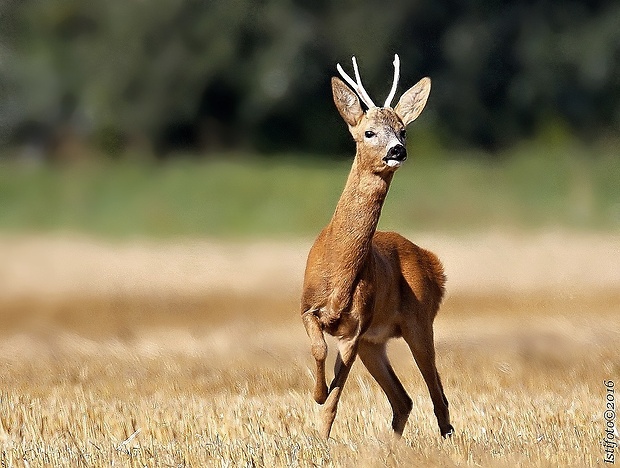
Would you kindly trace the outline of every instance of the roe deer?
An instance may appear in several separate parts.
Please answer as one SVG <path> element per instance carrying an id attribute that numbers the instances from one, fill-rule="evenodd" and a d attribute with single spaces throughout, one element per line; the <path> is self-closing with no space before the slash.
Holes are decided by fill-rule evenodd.
<path id="1" fill-rule="evenodd" d="M 406 92 L 395 108 L 390 108 L 399 77 L 399 57 L 395 55 L 393 85 L 383 107 L 376 107 L 362 86 L 355 57 L 353 61 L 356 81 L 350 78 L 338 64 L 337 69 L 353 90 L 335 76 L 331 80 L 334 102 L 356 143 L 356 154 L 345 186 L 330 222 L 319 234 L 308 255 L 301 304 L 302 319 L 311 343 L 311 352 L 316 362 L 316 381 L 313 394 L 316 403 L 323 404 L 321 435 L 329 439 L 341 392 L 357 355 L 386 394 L 393 411 L 392 429 L 401 437 L 413 403 L 395 373 L 386 354 L 387 340 L 402 336 L 409 346 L 429 390 L 441 434 L 445 437 L 453 434 L 448 405 L 436 367 L 433 331 L 433 322 L 443 297 L 445 278 L 442 265 L 434 254 L 415 245 L 397 233 L 376 231 L 381 209 L 394 174 L 406 159 L 405 128 L 422 112 L 430 92 L 430 78 L 424 78 Z M 337 338 L 338 347 L 333 380 L 328 390 L 325 379 L 325 363 L 327 348 L 323 331 Z M 368 109 L 363 110 L 358 94 Z"/>

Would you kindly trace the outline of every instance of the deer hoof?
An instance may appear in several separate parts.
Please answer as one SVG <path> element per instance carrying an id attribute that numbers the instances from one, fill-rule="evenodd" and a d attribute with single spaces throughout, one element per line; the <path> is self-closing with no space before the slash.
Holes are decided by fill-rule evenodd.
<path id="1" fill-rule="evenodd" d="M 452 425 L 447 425 L 449 426 L 445 429 L 441 429 L 441 434 L 444 439 L 447 438 L 451 437 L 454 435 L 455 431 Z"/>
<path id="2" fill-rule="evenodd" d="M 326 385 L 324 383 L 323 385 L 317 384 L 313 394 L 313 397 L 316 403 L 320 404 L 320 405 L 324 404 L 327 398 L 328 394 L 328 390 Z"/>

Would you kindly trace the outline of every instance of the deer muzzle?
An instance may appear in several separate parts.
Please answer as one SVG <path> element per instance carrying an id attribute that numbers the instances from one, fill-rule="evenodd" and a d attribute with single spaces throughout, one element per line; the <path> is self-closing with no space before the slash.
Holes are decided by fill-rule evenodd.
<path id="1" fill-rule="evenodd" d="M 401 144 L 397 144 L 392 147 L 388 150 L 387 155 L 383 159 L 388 166 L 393 167 L 397 167 L 401 165 L 407 158 L 407 152 L 405 147 Z"/>

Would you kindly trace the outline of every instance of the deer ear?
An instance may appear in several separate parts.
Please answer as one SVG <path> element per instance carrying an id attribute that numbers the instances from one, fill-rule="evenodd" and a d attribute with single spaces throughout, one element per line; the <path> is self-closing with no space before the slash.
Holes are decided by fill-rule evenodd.
<path id="1" fill-rule="evenodd" d="M 334 102 L 340 114 L 348 125 L 352 127 L 357 125 L 364 113 L 357 94 L 342 81 L 339 78 L 333 77 L 331 81 L 332 85 L 333 96 Z"/>
<path id="2" fill-rule="evenodd" d="M 415 120 L 420 114 L 424 108 L 430 93 L 431 85 L 431 78 L 425 77 L 403 94 L 394 110 L 406 126 Z"/>

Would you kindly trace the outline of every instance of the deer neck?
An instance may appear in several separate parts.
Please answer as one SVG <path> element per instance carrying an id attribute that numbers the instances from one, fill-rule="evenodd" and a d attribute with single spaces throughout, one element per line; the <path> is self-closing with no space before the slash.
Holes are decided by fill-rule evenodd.
<path id="1" fill-rule="evenodd" d="M 332 278 L 337 296 L 344 297 L 350 297 L 350 293 L 355 284 L 359 274 L 366 264 L 371 247 L 372 239 L 377 227 L 382 207 L 390 185 L 392 173 L 385 175 L 379 175 L 361 168 L 356 155 L 344 189 L 326 231 L 327 250 L 329 261 L 332 267 Z"/>

